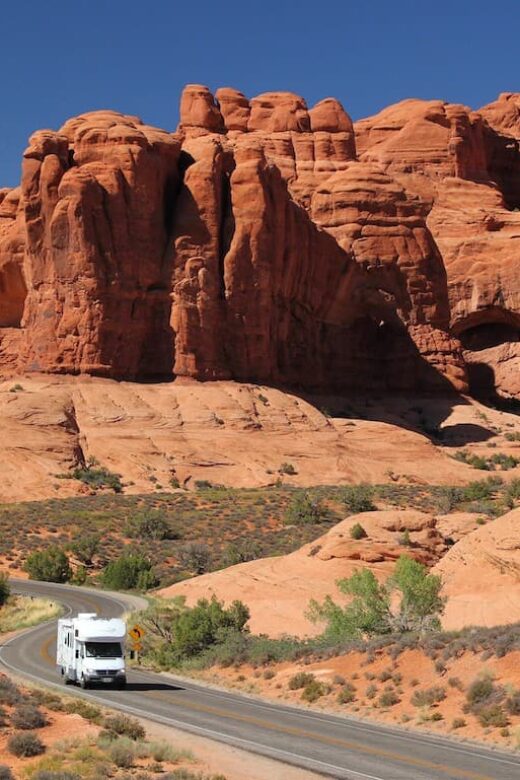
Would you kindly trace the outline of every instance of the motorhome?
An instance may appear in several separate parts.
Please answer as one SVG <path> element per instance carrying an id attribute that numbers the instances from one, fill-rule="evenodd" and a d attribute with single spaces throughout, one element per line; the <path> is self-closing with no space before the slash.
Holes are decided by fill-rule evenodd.
<path id="1" fill-rule="evenodd" d="M 57 665 L 64 683 L 78 683 L 83 689 L 95 684 L 111 684 L 122 689 L 126 684 L 125 651 L 125 641 L 127 630 L 126 623 L 120 619 L 108 619 L 99 617 L 94 613 L 81 613 L 74 617 L 58 619 L 57 648 Z"/>

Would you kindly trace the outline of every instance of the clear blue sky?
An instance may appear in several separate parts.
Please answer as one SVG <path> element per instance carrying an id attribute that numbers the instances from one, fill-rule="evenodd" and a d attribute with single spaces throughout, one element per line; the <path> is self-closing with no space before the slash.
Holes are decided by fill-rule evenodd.
<path id="1" fill-rule="evenodd" d="M 69 116 L 94 109 L 111 108 L 141 116 L 146 122 L 174 130 L 178 119 L 178 98 L 184 83 L 202 83 L 212 87 L 235 86 L 250 96 L 269 90 L 289 90 L 302 94 L 310 105 L 329 94 L 339 98 L 354 118 L 370 115 L 390 103 L 409 97 L 440 98 L 477 107 L 490 101 L 501 91 L 520 91 L 519 29 L 520 0 L 435 0 L 429 3 L 418 0 L 258 0 L 150 0 L 138 3 L 133 0 L 9 0 L 0 9 L 0 186 L 18 184 L 21 153 L 32 130 L 45 127 L 57 128 Z"/>

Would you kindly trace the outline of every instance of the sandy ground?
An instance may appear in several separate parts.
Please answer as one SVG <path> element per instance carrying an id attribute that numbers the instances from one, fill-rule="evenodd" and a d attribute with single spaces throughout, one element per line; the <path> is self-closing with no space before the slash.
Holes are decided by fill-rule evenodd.
<path id="1" fill-rule="evenodd" d="M 449 457 L 458 447 L 489 455 L 488 445 L 496 445 L 496 451 L 520 453 L 520 443 L 506 441 L 503 434 L 520 430 L 517 416 L 489 409 L 462 397 L 447 399 L 388 398 L 348 400 L 329 397 L 309 399 L 263 386 L 225 382 L 200 383 L 136 384 L 84 377 L 61 377 L 34 375 L 0 382 L 0 502 L 69 496 L 89 490 L 80 482 L 55 478 L 74 467 L 81 458 L 95 457 L 103 466 L 122 475 L 126 493 L 153 492 L 159 485 L 168 490 L 172 477 L 190 489 L 199 478 L 236 487 L 268 485 L 277 481 L 281 463 L 292 463 L 297 473 L 282 479 L 290 484 L 304 485 L 367 481 L 460 484 L 476 478 L 475 470 Z M 435 446 L 423 431 L 441 428 L 444 446 Z"/>

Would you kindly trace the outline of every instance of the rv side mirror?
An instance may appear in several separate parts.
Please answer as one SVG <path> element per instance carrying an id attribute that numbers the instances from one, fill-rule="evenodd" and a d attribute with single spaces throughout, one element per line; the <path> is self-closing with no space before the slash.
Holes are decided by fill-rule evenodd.
<path id="1" fill-rule="evenodd" d="M 80 650 L 76 649 L 75 654 L 76 659 L 80 658 L 79 657 L 79 651 Z"/>

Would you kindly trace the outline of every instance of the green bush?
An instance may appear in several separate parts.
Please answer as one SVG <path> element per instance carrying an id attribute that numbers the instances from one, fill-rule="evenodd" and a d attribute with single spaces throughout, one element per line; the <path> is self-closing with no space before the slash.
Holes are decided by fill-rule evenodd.
<path id="1" fill-rule="evenodd" d="M 61 548 L 56 547 L 52 547 L 47 549 L 35 551 L 29 555 L 25 563 L 24 568 L 31 579 L 41 581 L 63 583 L 68 581 L 72 577 L 72 572 L 67 555 Z"/>
<path id="2" fill-rule="evenodd" d="M 4 605 L 7 601 L 10 595 L 11 591 L 8 580 L 8 576 L 5 572 L 0 572 L 0 607 Z"/>
<path id="3" fill-rule="evenodd" d="M 135 741 L 145 739 L 146 735 L 146 732 L 143 726 L 137 720 L 122 714 L 114 714 L 103 719 L 103 726 L 107 731 L 120 736 L 125 736 Z"/>
<path id="4" fill-rule="evenodd" d="M 299 493 L 293 497 L 287 508 L 284 519 L 284 522 L 289 525 L 307 525 L 318 524 L 327 518 L 327 513 L 325 508 L 319 500 L 306 493 Z"/>
<path id="5" fill-rule="evenodd" d="M 301 689 L 315 680 L 315 676 L 311 673 L 303 672 L 298 672 L 289 679 L 288 686 L 289 690 L 296 690 Z"/>
<path id="6" fill-rule="evenodd" d="M 121 493 L 123 489 L 121 481 L 121 475 L 113 473 L 104 467 L 86 466 L 74 469 L 71 475 L 73 479 L 77 479 L 95 490 L 101 488 L 109 487 L 116 493 Z"/>
<path id="7" fill-rule="evenodd" d="M 369 511 L 374 511 L 376 507 L 373 501 L 374 493 L 373 487 L 365 483 L 361 483 L 357 485 L 348 486 L 344 489 L 342 498 L 346 508 L 350 514 L 356 514 Z"/>
<path id="8" fill-rule="evenodd" d="M 360 523 L 355 523 L 350 530 L 350 535 L 352 539 L 356 540 L 360 540 L 367 537 L 367 533 L 363 527 Z"/>
<path id="9" fill-rule="evenodd" d="M 37 735 L 32 732 L 25 732 L 23 733 L 15 733 L 8 739 L 7 746 L 8 751 L 17 757 L 22 758 L 37 756 L 42 754 L 45 750 L 45 746 Z"/>
<path id="10" fill-rule="evenodd" d="M 147 590 L 157 585 L 157 578 L 153 569 L 151 561 L 146 557 L 138 553 L 126 553 L 108 564 L 104 570 L 101 578 L 103 586 L 115 590 Z"/>
<path id="11" fill-rule="evenodd" d="M 44 715 L 39 708 L 33 705 L 24 703 L 17 706 L 11 715 L 11 723 L 16 729 L 30 730 L 43 727 L 48 723 Z"/>

